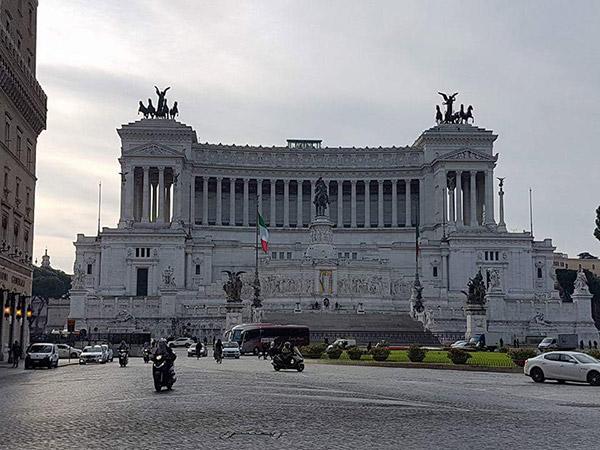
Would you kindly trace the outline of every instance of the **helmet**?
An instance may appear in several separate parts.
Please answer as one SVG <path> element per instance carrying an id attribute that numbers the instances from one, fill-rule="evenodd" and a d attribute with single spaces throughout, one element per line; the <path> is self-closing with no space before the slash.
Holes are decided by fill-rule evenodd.
<path id="1" fill-rule="evenodd" d="M 287 340 L 284 344 L 284 347 L 289 348 L 291 347 L 291 343 L 288 341 Z"/>

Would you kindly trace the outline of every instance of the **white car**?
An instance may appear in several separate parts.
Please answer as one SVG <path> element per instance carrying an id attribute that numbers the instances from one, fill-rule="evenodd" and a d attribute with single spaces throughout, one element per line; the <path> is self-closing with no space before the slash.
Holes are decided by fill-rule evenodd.
<path id="1" fill-rule="evenodd" d="M 83 351 L 79 357 L 79 364 L 95 363 L 99 363 L 104 364 L 107 360 L 107 355 L 105 351 L 101 345 L 93 345 L 84 347 Z"/>
<path id="2" fill-rule="evenodd" d="M 524 367 L 524 374 L 531 377 L 536 382 L 541 383 L 548 379 L 556 380 L 562 383 L 569 381 L 586 382 L 594 386 L 600 386 L 600 361 L 584 353 L 576 352 L 556 351 L 558 352 L 548 352 L 526 360 Z"/>
<path id="3" fill-rule="evenodd" d="M 223 350 L 222 354 L 223 358 L 232 358 L 239 359 L 241 354 L 240 352 L 240 348 L 238 343 L 233 341 L 234 342 L 224 342 L 223 345 Z"/>
<path id="4" fill-rule="evenodd" d="M 26 350 L 25 365 L 26 370 L 36 367 L 46 367 L 49 369 L 58 367 L 59 359 L 58 351 L 56 345 L 51 343 L 34 343 Z"/>
<path id="5" fill-rule="evenodd" d="M 195 342 L 190 338 L 182 337 L 168 342 L 168 346 L 172 348 L 177 347 L 185 347 L 187 348 L 191 346 Z"/>
<path id="6" fill-rule="evenodd" d="M 81 350 L 70 346 L 66 344 L 56 344 L 58 350 L 59 358 L 68 358 L 77 359 L 81 353 L 83 351 Z"/>
<path id="7" fill-rule="evenodd" d="M 464 348 L 469 346 L 469 345 L 468 341 L 464 340 L 460 340 L 456 341 L 452 344 L 449 346 L 452 348 Z"/>
<path id="8" fill-rule="evenodd" d="M 337 347 L 343 350 L 346 349 L 353 347 L 356 347 L 356 340 L 354 339 L 347 339 L 339 338 L 341 339 L 336 339 L 333 343 L 326 348 L 326 352 L 328 352 Z"/>

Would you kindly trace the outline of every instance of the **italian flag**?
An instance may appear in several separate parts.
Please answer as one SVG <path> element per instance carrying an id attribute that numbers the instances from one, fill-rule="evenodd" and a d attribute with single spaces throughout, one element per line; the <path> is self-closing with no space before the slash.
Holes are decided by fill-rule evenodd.
<path id="1" fill-rule="evenodd" d="M 262 249 L 265 253 L 269 253 L 268 252 L 269 232 L 264 220 L 264 219 L 260 213 L 258 213 L 258 222 L 259 232 L 261 243 Z"/>

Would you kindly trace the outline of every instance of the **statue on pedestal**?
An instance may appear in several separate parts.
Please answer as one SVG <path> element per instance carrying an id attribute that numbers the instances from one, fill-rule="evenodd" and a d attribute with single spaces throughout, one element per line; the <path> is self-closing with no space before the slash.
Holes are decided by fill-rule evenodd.
<path id="1" fill-rule="evenodd" d="M 324 216 L 329 203 L 328 190 L 327 186 L 320 176 L 316 183 L 315 188 L 315 196 L 313 202 L 316 208 L 316 216 Z"/>
<path id="2" fill-rule="evenodd" d="M 225 291 L 227 298 L 227 302 L 241 303 L 241 294 L 243 283 L 240 277 L 241 274 L 246 273 L 245 271 L 241 271 L 235 272 L 224 270 L 223 273 L 227 273 L 229 278 L 223 286 L 223 290 Z"/>
<path id="3" fill-rule="evenodd" d="M 486 289 L 481 270 L 468 282 L 468 292 L 462 291 L 467 297 L 467 306 L 483 306 L 485 303 Z"/>

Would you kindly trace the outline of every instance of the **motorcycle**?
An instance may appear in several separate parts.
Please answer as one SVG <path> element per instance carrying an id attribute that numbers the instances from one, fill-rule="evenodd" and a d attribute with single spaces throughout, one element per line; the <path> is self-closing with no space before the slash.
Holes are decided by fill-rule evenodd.
<path id="1" fill-rule="evenodd" d="M 304 369 L 304 360 L 301 354 L 295 352 L 290 359 L 286 358 L 280 353 L 272 357 L 272 364 L 276 372 L 282 369 L 294 369 L 301 373 Z"/>
<path id="2" fill-rule="evenodd" d="M 144 348 L 143 351 L 143 357 L 144 363 L 148 363 L 150 359 L 150 351 L 148 348 Z"/>
<path id="3" fill-rule="evenodd" d="M 126 350 L 119 350 L 119 363 L 121 367 L 126 367 L 126 366 L 128 363 L 128 351 Z"/>
<path id="4" fill-rule="evenodd" d="M 163 386 L 170 390 L 172 389 L 172 385 L 176 382 L 176 378 L 173 364 L 168 364 L 167 358 L 164 355 L 160 354 L 153 357 L 153 375 L 155 390 L 158 392 L 160 392 Z"/>

